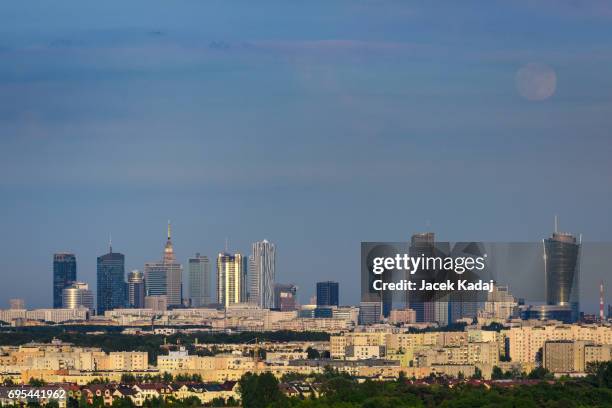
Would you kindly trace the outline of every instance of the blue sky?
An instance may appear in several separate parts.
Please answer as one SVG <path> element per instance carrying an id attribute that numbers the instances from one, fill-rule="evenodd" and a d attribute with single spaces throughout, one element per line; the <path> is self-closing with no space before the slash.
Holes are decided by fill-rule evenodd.
<path id="1" fill-rule="evenodd" d="M 228 237 L 231 249 L 247 253 L 251 241 L 267 238 L 277 244 L 279 282 L 297 282 L 303 303 L 314 293 L 315 280 L 334 278 L 340 282 L 342 303 L 358 302 L 359 242 L 408 240 L 412 233 L 432 228 L 441 240 L 536 241 L 551 233 L 553 214 L 559 214 L 562 229 L 584 234 L 585 240 L 610 241 L 612 197 L 612 7 L 606 1 L 473 1 L 469 2 L 345 1 L 286 1 L 242 2 L 177 0 L 173 1 L 87 2 L 3 1 L 0 6 L 0 218 L 4 231 L 0 240 L 1 303 L 12 297 L 24 297 L 29 306 L 48 306 L 51 301 L 51 260 L 54 251 L 69 250 L 77 254 L 79 279 L 95 283 L 95 257 L 105 252 L 110 232 L 115 250 L 125 253 L 128 270 L 161 257 L 167 220 L 172 219 L 176 252 L 183 262 L 196 251 L 215 257 Z M 532 62 L 548 65 L 557 75 L 556 93 L 544 101 L 530 101 L 518 94 L 515 79 L 518 69 Z M 585 276 L 582 287 L 586 307 L 595 311 L 596 280 Z"/>

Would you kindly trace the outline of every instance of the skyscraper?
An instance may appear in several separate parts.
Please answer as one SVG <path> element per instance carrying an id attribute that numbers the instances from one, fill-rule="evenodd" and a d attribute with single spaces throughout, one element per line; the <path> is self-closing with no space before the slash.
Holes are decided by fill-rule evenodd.
<path id="1" fill-rule="evenodd" d="M 406 290 L 405 295 L 408 302 L 405 306 L 416 311 L 416 322 L 432 322 L 438 320 L 444 313 L 442 312 L 448 304 L 445 302 L 440 302 L 439 308 L 438 319 L 436 319 L 436 306 L 433 300 L 425 299 L 409 299 L 410 293 Z M 411 238 L 411 244 L 409 248 L 409 254 L 412 258 L 421 256 L 430 257 L 434 256 L 435 252 L 435 234 L 431 232 L 413 234 Z M 427 271 L 419 271 L 414 278 L 407 277 L 407 279 L 422 280 L 427 280 L 431 279 L 431 273 Z M 448 322 L 448 315 L 445 320 Z"/>
<path id="2" fill-rule="evenodd" d="M 53 261 L 53 308 L 62 308 L 62 290 L 76 281 L 77 270 L 76 259 L 75 255 L 71 253 L 55 253 Z"/>
<path id="3" fill-rule="evenodd" d="M 258 277 L 255 271 L 255 260 L 252 254 L 249 257 L 245 259 L 247 270 L 246 277 L 247 275 L 246 294 L 246 299 L 249 303 L 258 305 L 260 296 L 259 295 L 259 288 Z"/>
<path id="4" fill-rule="evenodd" d="M 146 263 L 144 268 L 146 293 L 147 296 L 154 296 L 165 295 L 167 299 L 167 304 L 169 307 L 182 305 L 182 265 L 176 261 L 171 240 L 171 225 L 168 221 L 167 241 L 164 250 L 162 261 Z"/>
<path id="5" fill-rule="evenodd" d="M 550 238 L 544 240 L 545 284 L 545 293 L 547 305 L 561 306 L 567 308 L 570 315 L 570 321 L 577 321 L 579 316 L 579 270 L 580 244 L 574 236 L 568 233 L 557 232 L 557 226 L 555 221 L 555 231 Z M 565 318 L 560 317 L 560 320 L 569 320 Z"/>
<path id="6" fill-rule="evenodd" d="M 263 308 L 270 308 L 274 307 L 274 292 L 275 270 L 275 245 L 266 240 L 252 243 L 252 253 L 253 267 L 249 277 L 250 288 L 249 293 L 249 302 L 254 303 Z"/>
<path id="7" fill-rule="evenodd" d="M 211 287 L 210 264 L 208 257 L 199 255 L 201 253 L 196 253 L 195 257 L 188 259 L 189 277 L 189 299 L 190 297 L 192 307 L 201 307 L 212 303 L 211 296 Z"/>
<path id="8" fill-rule="evenodd" d="M 94 310 L 94 298 L 92 293 L 89 289 L 88 284 L 83 282 L 74 282 L 73 284 L 63 290 L 63 308 L 72 309 L 87 308 L 92 314 Z"/>
<path id="9" fill-rule="evenodd" d="M 127 294 L 127 290 L 125 280 L 125 256 L 120 253 L 112 252 L 112 245 L 109 245 L 109 253 L 98 257 L 97 260 L 97 311 L 98 315 L 103 315 L 106 310 L 111 310 L 117 308 L 122 308 L 126 306 Z"/>
<path id="10" fill-rule="evenodd" d="M 128 275 L 128 306 L 132 308 L 144 308 L 145 286 L 144 277 L 143 273 L 138 270 L 132 270 Z"/>
<path id="11" fill-rule="evenodd" d="M 317 300 L 317 307 L 322 306 L 339 306 L 339 286 L 338 282 L 330 281 L 323 282 L 317 282 L 316 286 Z"/>
<path id="12" fill-rule="evenodd" d="M 240 303 L 244 301 L 245 287 L 245 274 L 246 264 L 245 259 L 241 254 L 237 253 L 233 255 L 225 252 L 218 254 L 217 263 L 217 303 L 227 307 L 232 304 Z"/>

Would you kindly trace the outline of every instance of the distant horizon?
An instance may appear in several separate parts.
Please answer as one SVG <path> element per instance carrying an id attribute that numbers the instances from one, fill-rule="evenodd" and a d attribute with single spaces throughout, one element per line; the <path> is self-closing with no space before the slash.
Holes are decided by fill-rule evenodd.
<path id="1" fill-rule="evenodd" d="M 316 294 L 316 282 L 331 281 L 340 282 L 340 304 L 347 306 L 359 306 L 359 288 L 357 288 L 357 292 L 349 294 L 348 298 L 357 300 L 344 302 L 342 301 L 346 296 L 346 289 L 343 297 L 342 282 L 332 276 L 319 280 L 311 280 L 311 292 L 305 291 L 298 285 L 298 304 L 308 304 L 309 300 Z M 216 256 L 226 252 L 225 248 L 219 252 L 210 255 L 201 251 L 198 251 L 186 257 L 184 262 L 180 260 L 183 258 L 177 257 L 177 262 L 183 266 L 183 289 L 184 299 L 189 299 L 188 292 L 189 285 L 188 274 L 185 267 L 190 259 L 198 253 L 209 258 L 211 266 L 211 273 L 212 287 L 210 295 L 214 299 L 216 282 Z M 84 279 L 80 277 L 79 269 L 79 255 L 72 251 L 63 250 L 51 254 L 50 269 L 51 276 L 53 271 L 52 264 L 54 254 L 71 254 L 75 255 L 77 264 L 77 281 L 87 283 L 91 291 L 95 294 L 97 289 L 95 270 L 93 276 Z M 598 311 L 599 303 L 599 298 L 589 298 L 581 294 L 580 304 L 582 312 L 589 313 L 594 313 Z M 128 267 L 126 261 L 125 278 L 132 270 L 144 271 L 144 264 L 152 262 L 157 262 L 163 259 L 163 247 L 159 259 L 152 259 L 142 262 L 140 267 Z M 41 303 L 33 303 L 40 305 L 35 307 L 29 307 L 30 303 L 27 296 L 15 296 L 5 299 L 8 306 L 8 299 L 17 298 L 21 298 L 25 300 L 27 308 L 43 308 L 52 307 L 52 305 L 45 305 Z M 515 241 L 511 242 L 502 242 L 505 244 L 535 244 L 539 245 L 542 241 Z M 290 280 L 278 279 L 278 271 L 275 283 L 288 284 L 296 284 L 296 282 Z M 244 251 L 239 249 L 235 250 L 230 250 L 229 253 L 238 253 L 246 256 L 250 255 L 250 250 Z M 612 242 L 603 242 L 583 241 L 582 244 L 597 244 L 604 245 L 609 244 L 612 248 Z M 600 278 L 596 277 L 591 277 L 593 287 L 599 288 Z M 520 296 L 512 290 L 512 286 L 505 282 L 497 282 L 504 286 L 509 286 L 510 292 L 514 294 L 518 299 Z M 584 290 L 590 286 L 584 285 L 581 279 L 581 292 L 593 293 L 593 290 Z M 112 253 L 122 254 L 127 257 L 125 251 L 114 248 Z M 277 242 L 266 238 L 254 242 L 259 242 L 266 240 L 278 246 Z M 571 234 L 576 237 L 582 235 L 571 232 L 565 232 L 557 231 L 560 233 L 566 233 Z M 604 279 L 604 287 L 607 299 L 608 287 Z M 431 232 L 435 233 L 435 231 L 421 231 L 412 233 L 409 235 L 426 232 Z M 440 239 L 436 234 L 436 242 L 449 242 Z M 97 258 L 111 252 L 105 252 L 95 257 Z M 482 241 L 461 241 L 452 242 L 480 242 Z M 608 300 L 604 304 L 612 304 L 612 300 Z M 552 230 L 550 236 L 556 231 Z M 604 271 L 602 278 L 606 276 Z M 538 304 L 538 302 L 532 302 L 532 304 Z M 107 251 L 111 248 L 109 244 Z M 173 238 L 174 243 L 174 233 Z"/>

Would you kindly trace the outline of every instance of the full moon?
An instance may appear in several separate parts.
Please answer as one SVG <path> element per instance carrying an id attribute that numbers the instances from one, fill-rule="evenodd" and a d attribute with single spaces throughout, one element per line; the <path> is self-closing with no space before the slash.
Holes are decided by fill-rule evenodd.
<path id="1" fill-rule="evenodd" d="M 555 93 L 557 78 L 555 71 L 550 67 L 544 64 L 538 63 L 528 63 L 520 68 L 516 74 L 516 84 L 519 94 L 528 100 L 533 101 L 542 101 L 547 99 Z"/>

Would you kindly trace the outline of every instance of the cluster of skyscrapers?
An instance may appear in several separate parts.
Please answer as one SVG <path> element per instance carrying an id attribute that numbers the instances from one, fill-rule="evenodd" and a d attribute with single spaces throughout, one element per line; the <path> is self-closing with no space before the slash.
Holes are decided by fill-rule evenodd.
<path id="1" fill-rule="evenodd" d="M 551 319 L 570 323 L 578 321 L 580 317 L 579 302 L 580 260 L 581 242 L 572 234 L 558 231 L 556 219 L 555 229 L 551 237 L 543 240 L 544 275 L 545 279 L 544 304 L 522 305 L 518 313 L 523 319 Z M 466 318 L 476 316 L 483 303 L 459 291 L 443 297 L 426 297 L 407 291 L 403 294 L 404 298 L 398 302 L 391 291 L 372 291 L 369 284 L 362 284 L 362 290 L 360 308 L 360 323 L 365 324 L 376 322 L 389 317 L 395 304 L 402 303 L 403 310 L 414 310 L 416 323 L 435 322 L 444 325 Z M 457 248 L 450 248 L 448 243 L 437 243 L 433 232 L 413 234 L 408 250 L 410 257 L 422 256 L 426 257 L 455 255 Z M 466 250 L 460 243 L 458 251 Z M 426 279 L 417 272 L 416 277 Z"/>
<path id="2" fill-rule="evenodd" d="M 144 264 L 144 273 L 137 270 L 125 274 L 125 255 L 114 251 L 110 243 L 108 253 L 97 257 L 97 293 L 96 312 L 100 315 L 106 311 L 125 307 L 160 309 L 184 307 L 214 307 L 227 308 L 236 304 L 251 304 L 263 309 L 296 310 L 296 285 L 276 283 L 276 247 L 267 240 L 253 242 L 250 255 L 229 252 L 227 248 L 216 257 L 216 276 L 212 276 L 210 258 L 197 253 L 188 260 L 189 293 L 183 293 L 183 266 L 177 261 L 171 237 L 171 228 L 169 223 L 162 259 Z M 554 319 L 572 323 L 579 319 L 579 266 L 581 243 L 571 234 L 558 232 L 556 227 L 551 237 L 543 240 L 545 284 L 545 304 L 523 307 L 520 312 L 522 318 Z M 476 316 L 481 305 L 459 293 L 440 298 L 413 297 L 406 292 L 399 309 L 413 312 L 417 323 L 423 322 L 452 323 L 462 318 Z M 53 262 L 53 308 L 85 308 L 94 311 L 94 298 L 87 284 L 77 280 L 77 263 L 75 255 L 70 253 L 56 253 Z M 389 317 L 399 299 L 393 299 L 390 291 L 382 292 L 363 291 L 360 305 L 360 323 L 367 324 Z M 339 307 L 339 286 L 337 282 L 327 281 L 316 284 L 316 306 L 310 313 L 315 317 L 332 317 L 334 308 Z M 436 256 L 457 251 L 444 247 L 449 243 L 437 243 L 433 231 L 412 235 L 409 250 L 410 256 Z"/>
<path id="3" fill-rule="evenodd" d="M 176 258 L 171 237 L 171 226 L 168 222 L 167 238 L 161 260 L 145 263 L 143 272 L 135 270 L 125 274 L 125 255 L 114 251 L 109 243 L 109 252 L 97 258 L 97 293 L 96 312 L 100 315 L 109 310 L 129 307 L 134 308 L 157 307 L 161 304 L 163 308 L 216 306 L 227 307 L 233 304 L 248 303 L 264 308 L 295 308 L 295 297 L 297 288 L 293 285 L 275 284 L 276 272 L 276 249 L 274 244 L 266 240 L 253 243 L 251 255 L 247 256 L 237 253 L 229 253 L 227 249 L 218 254 L 216 265 L 216 280 L 212 279 L 210 259 L 198 253 L 188 259 L 189 293 L 185 297 L 183 282 L 183 266 Z M 86 283 L 77 281 L 77 265 L 76 256 L 71 253 L 55 253 L 53 265 L 53 308 L 77 308 L 84 307 L 94 312 L 93 296 Z"/>

